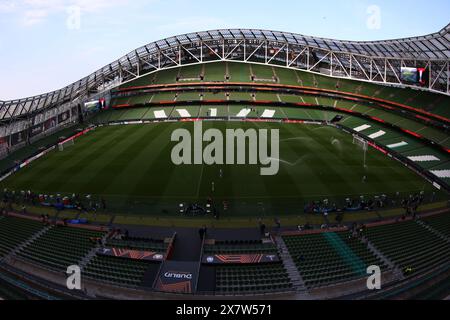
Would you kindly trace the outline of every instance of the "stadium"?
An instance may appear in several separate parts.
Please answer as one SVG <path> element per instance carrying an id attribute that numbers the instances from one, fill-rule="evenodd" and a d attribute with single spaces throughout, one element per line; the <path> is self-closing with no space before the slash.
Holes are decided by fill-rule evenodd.
<path id="1" fill-rule="evenodd" d="M 350 299 L 361 300 L 402 299 L 446 299 L 450 294 L 450 25 L 433 34 L 401 39 L 369 42 L 333 40 L 277 31 L 245 29 L 214 30 L 171 37 L 142 46 L 88 76 L 57 91 L 22 99 L 0 102 L 1 170 L 2 213 L 0 217 L 0 298 L 5 299 L 61 300 L 108 299 L 275 299 L 300 300 Z M 68 283 L 78 266 L 82 279 L 82 290 L 73 290 Z M 379 271 L 381 291 L 368 286 L 368 277 Z M 183 143 L 182 163 L 172 161 L 176 143 Z M 180 136 L 193 136 L 184 145 Z"/>

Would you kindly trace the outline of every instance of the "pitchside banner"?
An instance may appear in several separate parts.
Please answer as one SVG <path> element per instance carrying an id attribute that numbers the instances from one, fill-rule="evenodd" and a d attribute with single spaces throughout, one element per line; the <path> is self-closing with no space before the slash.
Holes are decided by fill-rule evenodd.
<path id="1" fill-rule="evenodd" d="M 6 155 L 8 152 L 8 148 L 9 146 L 8 141 L 8 137 L 0 137 L 0 154 L 2 155 Z"/>
<path id="2" fill-rule="evenodd" d="M 280 261 L 278 255 L 260 254 L 248 254 L 244 255 L 207 255 L 203 256 L 202 263 L 207 264 L 258 264 L 278 262 Z"/>
<path id="3" fill-rule="evenodd" d="M 168 261 L 166 260 L 163 265 L 159 274 L 156 282 L 155 289 L 159 291 L 171 293 L 194 293 L 195 289 L 195 285 L 198 277 L 198 262 L 190 262 Z"/>
<path id="4" fill-rule="evenodd" d="M 34 161 L 42 157 L 51 151 L 55 149 L 55 146 L 52 147 L 24 161 L 20 164 L 16 170 L 21 169 L 27 166 Z"/>
<path id="5" fill-rule="evenodd" d="M 46 131 L 56 126 L 56 117 L 52 117 L 54 118 L 48 119 L 49 120 L 45 121 L 44 126 L 45 131 Z"/>
<path id="6" fill-rule="evenodd" d="M 67 111 L 62 113 L 58 115 L 58 123 L 60 123 L 60 124 L 65 122 L 70 119 L 70 110 Z"/>
<path id="7" fill-rule="evenodd" d="M 33 137 L 40 134 L 44 132 L 44 124 L 42 123 L 31 127 L 30 130 L 30 137 Z"/>
<path id="8" fill-rule="evenodd" d="M 110 256 L 135 260 L 157 261 L 160 262 L 164 260 L 164 255 L 156 252 L 147 251 L 133 250 L 114 248 L 101 248 L 97 250 L 97 254 L 106 256 Z"/>
<path id="9" fill-rule="evenodd" d="M 26 138 L 26 131 L 22 131 L 11 135 L 11 146 L 14 146 L 24 142 Z"/>

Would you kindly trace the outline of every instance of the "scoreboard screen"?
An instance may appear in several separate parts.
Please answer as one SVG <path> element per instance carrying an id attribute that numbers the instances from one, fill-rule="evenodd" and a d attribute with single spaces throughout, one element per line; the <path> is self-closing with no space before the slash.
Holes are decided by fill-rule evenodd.
<path id="1" fill-rule="evenodd" d="M 407 67 L 402 67 L 401 70 L 401 81 L 411 84 L 421 84 L 419 85 L 425 86 L 427 81 L 426 82 L 427 77 L 426 75 L 427 71 L 425 68 Z"/>
<path id="2" fill-rule="evenodd" d="M 84 103 L 84 107 L 87 112 L 92 112 L 100 110 L 105 108 L 105 99 L 103 98 L 101 99 L 92 101 Z"/>

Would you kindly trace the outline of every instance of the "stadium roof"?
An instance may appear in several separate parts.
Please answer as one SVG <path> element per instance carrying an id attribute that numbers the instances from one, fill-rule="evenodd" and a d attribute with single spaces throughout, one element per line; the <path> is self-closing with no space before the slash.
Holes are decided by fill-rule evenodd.
<path id="1" fill-rule="evenodd" d="M 450 94 L 450 24 L 438 32 L 423 36 L 400 39 L 379 41 L 345 41 L 321 38 L 283 32 L 251 29 L 238 29 L 216 30 L 185 34 L 156 41 L 135 50 L 84 78 L 59 90 L 28 98 L 0 102 L 0 122 L 13 121 L 19 118 L 28 118 L 47 109 L 69 104 L 75 104 L 83 102 L 126 81 L 132 80 L 146 73 L 187 64 L 201 63 L 206 60 L 205 51 L 213 52 L 217 61 L 228 60 L 254 62 L 257 57 L 260 62 L 322 73 L 333 76 L 375 82 L 401 85 L 400 76 L 400 68 L 404 66 L 421 66 L 430 70 L 430 78 L 428 90 L 442 93 Z M 268 54 L 269 48 L 274 52 Z"/>
<path id="2" fill-rule="evenodd" d="M 173 37 L 159 41 L 155 43 L 158 47 L 163 48 L 169 44 L 184 43 L 199 39 L 203 40 L 220 38 L 231 39 L 240 39 L 244 36 L 247 39 L 259 39 L 263 38 L 270 41 L 286 42 L 329 50 L 366 55 L 377 57 L 402 58 L 423 59 L 446 59 L 450 58 L 450 23 L 439 32 L 429 35 L 400 39 L 368 42 L 364 41 L 346 41 L 307 36 L 291 33 L 262 30 L 243 29 L 217 30 L 194 33 Z"/>

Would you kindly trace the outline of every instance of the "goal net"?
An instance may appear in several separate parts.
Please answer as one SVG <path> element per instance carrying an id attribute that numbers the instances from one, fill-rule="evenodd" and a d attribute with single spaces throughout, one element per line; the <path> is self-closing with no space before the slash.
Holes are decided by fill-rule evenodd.
<path id="1" fill-rule="evenodd" d="M 364 139 L 357 135 L 354 135 L 353 138 L 353 144 L 358 146 L 365 151 L 369 150 L 368 149 L 368 141 Z"/>
<path id="2" fill-rule="evenodd" d="M 74 145 L 75 142 L 74 139 L 70 139 L 72 140 L 68 140 L 58 144 L 58 147 L 59 151 L 63 151 L 67 148 Z"/>

